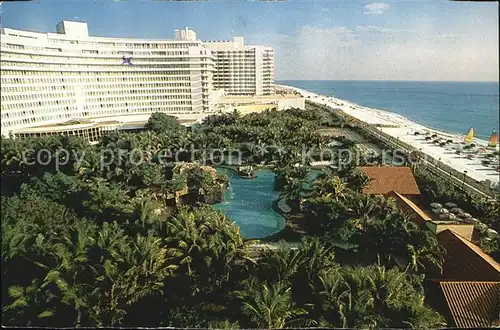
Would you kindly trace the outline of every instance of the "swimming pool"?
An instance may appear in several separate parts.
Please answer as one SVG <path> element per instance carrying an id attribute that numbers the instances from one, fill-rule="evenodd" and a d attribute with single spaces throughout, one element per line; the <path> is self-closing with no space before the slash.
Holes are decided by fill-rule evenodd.
<path id="1" fill-rule="evenodd" d="M 270 170 L 260 170 L 256 171 L 256 178 L 252 179 L 241 179 L 234 170 L 218 167 L 216 171 L 224 173 L 229 177 L 230 183 L 229 187 L 226 193 L 224 202 L 213 205 L 215 208 L 221 211 L 238 225 L 244 238 L 263 238 L 271 235 L 281 230 L 285 227 L 285 221 L 284 217 L 275 211 L 272 206 L 274 201 L 279 198 L 279 192 L 274 190 L 274 172 Z"/>

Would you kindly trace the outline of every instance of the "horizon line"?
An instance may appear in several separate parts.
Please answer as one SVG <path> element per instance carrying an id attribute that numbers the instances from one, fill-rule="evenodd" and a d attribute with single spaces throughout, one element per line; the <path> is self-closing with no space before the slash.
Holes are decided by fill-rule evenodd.
<path id="1" fill-rule="evenodd" d="M 480 83 L 500 83 L 500 81 L 498 80 L 455 80 L 457 81 L 451 80 L 410 80 L 378 79 L 276 79 L 275 82 L 280 81 L 364 81 L 387 82 L 444 82 L 465 83 L 469 83 L 473 82 Z"/>

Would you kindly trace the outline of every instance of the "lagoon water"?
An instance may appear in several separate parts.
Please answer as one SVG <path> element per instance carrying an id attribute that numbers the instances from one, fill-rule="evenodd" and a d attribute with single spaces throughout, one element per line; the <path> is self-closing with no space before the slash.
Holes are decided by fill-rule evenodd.
<path id="1" fill-rule="evenodd" d="M 499 130 L 499 82 L 419 82 L 397 81 L 277 81 L 278 84 L 293 86 L 313 92 L 346 100 L 368 107 L 391 111 L 402 115 L 420 124 L 433 128 L 452 133 L 467 134 L 470 127 L 474 127 L 477 138 L 488 139 L 493 129 Z"/>
<path id="2" fill-rule="evenodd" d="M 244 179 L 240 178 L 235 171 L 224 168 L 217 168 L 217 171 L 225 173 L 230 178 L 230 186 L 226 193 L 224 202 L 216 204 L 213 206 L 222 212 L 240 227 L 243 238 L 263 238 L 271 235 L 283 229 L 285 225 L 285 218 L 273 210 L 272 206 L 273 202 L 279 198 L 279 192 L 274 190 L 274 173 L 269 170 L 260 170 L 256 172 L 257 177 L 254 179 Z"/>

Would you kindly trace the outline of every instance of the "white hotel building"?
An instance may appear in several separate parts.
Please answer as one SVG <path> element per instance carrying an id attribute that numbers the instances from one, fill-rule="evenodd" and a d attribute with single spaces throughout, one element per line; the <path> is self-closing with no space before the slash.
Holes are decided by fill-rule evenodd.
<path id="1" fill-rule="evenodd" d="M 213 76 L 216 69 L 216 58 L 205 44 L 196 38 L 196 34 L 191 29 L 176 30 L 176 40 L 156 40 L 121 38 L 89 37 L 87 23 L 63 21 L 57 25 L 57 33 L 42 33 L 3 28 L 0 36 L 1 64 L 1 135 L 27 136 L 64 133 L 84 136 L 94 141 L 102 131 L 124 127 L 124 123 L 139 123 L 143 125 L 151 113 L 159 111 L 185 118 L 200 118 L 213 110 L 216 99 L 213 83 Z M 273 55 L 264 49 L 265 56 L 259 57 L 252 66 L 245 60 L 242 65 L 235 66 L 228 72 L 217 73 L 216 83 L 222 88 L 228 86 L 228 93 L 269 93 L 272 89 L 266 79 L 271 76 L 268 57 Z M 250 83 L 252 71 L 256 75 L 254 84 Z M 265 69 L 254 69 L 261 64 Z M 243 70 L 240 75 L 235 69 Z"/>
<path id="2" fill-rule="evenodd" d="M 215 58 L 216 66 L 216 70 L 214 74 L 214 84 L 215 88 L 222 89 L 229 95 L 270 95 L 274 93 L 274 53 L 271 47 L 245 45 L 243 37 L 234 37 L 232 41 L 209 41 L 204 44 L 212 51 Z"/>

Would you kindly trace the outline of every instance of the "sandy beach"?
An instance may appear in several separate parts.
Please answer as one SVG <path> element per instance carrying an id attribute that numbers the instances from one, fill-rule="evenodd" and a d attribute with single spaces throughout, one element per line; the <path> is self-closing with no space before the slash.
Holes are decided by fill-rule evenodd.
<path id="1" fill-rule="evenodd" d="M 278 88 L 282 88 L 294 90 L 304 96 L 307 100 L 341 110 L 347 114 L 369 124 L 377 125 L 392 126 L 377 128 L 382 131 L 418 149 L 425 154 L 441 161 L 451 167 L 478 181 L 482 181 L 489 180 L 493 186 L 498 185 L 500 180 L 500 173 L 495 171 L 495 167 L 499 165 L 497 157 L 494 165 L 485 166 L 481 161 L 486 160 L 484 154 L 494 152 L 491 148 L 484 152 L 480 152 L 476 149 L 471 153 L 463 152 L 460 155 L 455 153 L 456 148 L 464 139 L 465 135 L 453 134 L 441 131 L 427 127 L 412 121 L 405 117 L 398 114 L 382 110 L 361 106 L 352 102 L 318 94 L 290 86 L 277 85 Z M 443 147 L 433 143 L 431 141 L 438 138 L 445 140 L 453 140 L 453 144 Z M 473 143 L 477 145 L 479 148 L 487 146 L 487 141 L 475 138 Z M 438 136 L 429 141 L 424 138 L 427 131 Z M 415 132 L 420 133 L 415 136 Z"/>

